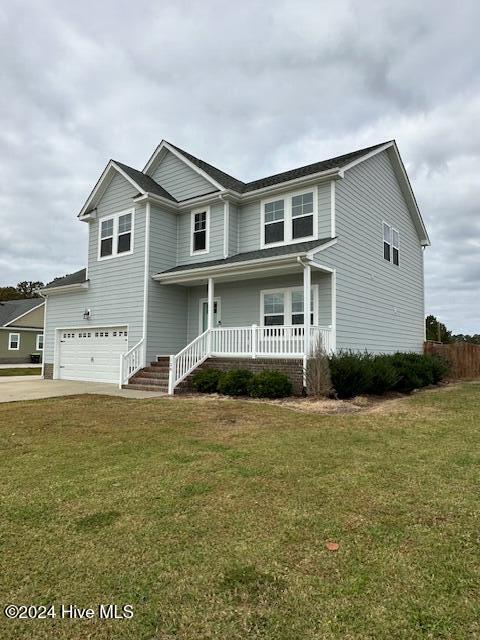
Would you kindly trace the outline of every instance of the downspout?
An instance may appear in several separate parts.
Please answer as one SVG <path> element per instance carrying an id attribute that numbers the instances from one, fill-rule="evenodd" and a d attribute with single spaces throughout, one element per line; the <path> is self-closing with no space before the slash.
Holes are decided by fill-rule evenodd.
<path id="1" fill-rule="evenodd" d="M 304 337 L 303 370 L 303 390 L 305 395 L 307 391 L 307 364 L 310 351 L 310 329 L 311 325 L 310 320 L 311 296 L 311 265 L 309 261 L 305 262 L 300 256 L 297 256 L 297 260 L 303 268 L 303 283 L 304 305 Z"/>
<path id="2" fill-rule="evenodd" d="M 46 336 L 46 330 L 47 312 L 47 308 L 48 296 L 43 294 L 39 290 L 35 291 L 45 300 L 44 312 L 43 335 L 43 340 L 42 363 L 42 379 L 44 379 L 45 363 L 45 358 Z"/>
<path id="3" fill-rule="evenodd" d="M 150 208 L 151 206 L 149 200 L 146 204 L 145 239 L 145 251 L 144 274 L 144 290 L 143 313 L 143 329 L 142 333 L 143 345 L 143 366 L 146 366 L 147 358 L 147 327 L 148 305 L 149 281 L 149 258 L 150 236 L 150 216 L 151 212 Z"/>
<path id="4" fill-rule="evenodd" d="M 224 220 L 223 249 L 223 255 L 225 259 L 229 257 L 229 236 L 230 214 L 230 203 L 223 194 L 219 194 L 219 198 L 224 204 Z"/>

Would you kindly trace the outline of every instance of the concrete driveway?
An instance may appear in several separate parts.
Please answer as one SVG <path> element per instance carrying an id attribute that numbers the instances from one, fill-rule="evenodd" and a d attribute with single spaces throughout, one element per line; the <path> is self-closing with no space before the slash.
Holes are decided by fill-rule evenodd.
<path id="1" fill-rule="evenodd" d="M 0 403 L 6 402 L 32 400 L 61 396 L 84 394 L 96 394 L 116 396 L 134 399 L 144 399 L 160 397 L 167 397 L 165 394 L 145 391 L 119 389 L 117 385 L 101 383 L 55 380 L 47 380 L 39 379 L 35 376 L 20 376 L 16 377 L 0 377 Z"/>

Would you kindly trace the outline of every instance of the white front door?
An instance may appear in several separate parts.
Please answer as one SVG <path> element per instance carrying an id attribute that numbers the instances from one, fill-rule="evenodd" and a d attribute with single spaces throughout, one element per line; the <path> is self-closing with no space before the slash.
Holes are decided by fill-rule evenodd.
<path id="1" fill-rule="evenodd" d="M 59 330 L 58 343 L 58 355 L 57 366 L 58 378 L 66 380 L 99 381 L 98 382 L 118 383 L 120 374 L 120 355 L 128 351 L 128 332 L 126 326 L 118 327 L 97 327 L 77 329 L 67 329 Z"/>
<path id="2" fill-rule="evenodd" d="M 202 299 L 200 302 L 200 312 L 199 333 L 203 333 L 208 327 L 208 300 Z M 214 298 L 214 310 L 213 327 L 221 326 L 221 302 L 220 298 Z"/>

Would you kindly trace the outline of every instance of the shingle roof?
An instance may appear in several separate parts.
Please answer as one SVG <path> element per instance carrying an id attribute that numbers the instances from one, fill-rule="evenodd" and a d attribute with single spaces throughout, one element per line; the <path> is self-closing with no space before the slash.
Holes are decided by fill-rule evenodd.
<path id="1" fill-rule="evenodd" d="M 173 196 L 154 180 L 149 176 L 133 168 L 118 161 L 114 160 L 115 163 L 136 182 L 138 186 L 142 188 L 144 191 L 158 195 L 177 203 L 177 201 Z"/>
<path id="2" fill-rule="evenodd" d="M 56 287 L 64 286 L 86 282 L 86 268 L 85 268 L 71 274 L 67 274 L 66 276 L 56 278 L 45 286 L 44 289 Z"/>
<path id="3" fill-rule="evenodd" d="M 318 162 L 269 176 L 246 183 L 241 181 L 172 144 L 169 144 L 220 184 L 226 188 L 232 189 L 240 193 L 245 193 L 291 180 L 330 169 L 340 168 L 376 149 L 388 143 L 388 141 Z"/>
<path id="4" fill-rule="evenodd" d="M 162 272 L 156 275 L 164 275 L 194 269 L 199 269 L 213 266 L 226 265 L 265 258 L 289 255 L 295 255 L 305 253 L 318 246 L 319 247 L 331 241 L 332 238 L 321 239 L 280 246 L 240 253 L 227 258 L 187 264 L 178 266 Z"/>
<path id="5" fill-rule="evenodd" d="M 45 303 L 41 298 L 33 298 L 31 299 L 25 299 L 0 302 L 0 326 L 3 326 L 22 315 L 35 308 Z"/>

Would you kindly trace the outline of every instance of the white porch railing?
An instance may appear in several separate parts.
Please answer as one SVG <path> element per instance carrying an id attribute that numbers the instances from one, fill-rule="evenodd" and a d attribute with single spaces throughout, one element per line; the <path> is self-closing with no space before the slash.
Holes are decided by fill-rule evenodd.
<path id="1" fill-rule="evenodd" d="M 125 384 L 127 384 L 129 379 L 138 371 L 145 366 L 145 342 L 143 338 L 140 341 L 124 354 L 120 354 L 120 377 L 119 386 L 120 388 Z"/>
<path id="2" fill-rule="evenodd" d="M 186 376 L 210 356 L 211 330 L 207 330 L 196 338 L 177 354 L 170 356 L 169 389 L 169 394 L 172 394 L 174 389 Z"/>
<path id="3" fill-rule="evenodd" d="M 292 358 L 305 357 L 305 327 L 301 325 L 259 327 L 255 325 L 249 327 L 219 327 L 207 330 L 196 338 L 179 353 L 170 357 L 169 394 L 173 393 L 176 386 L 208 357 L 246 357 L 255 358 L 259 357 Z M 333 349 L 333 339 L 331 327 L 310 326 L 310 353 L 314 350 L 319 341 L 327 353 L 331 353 Z"/>

